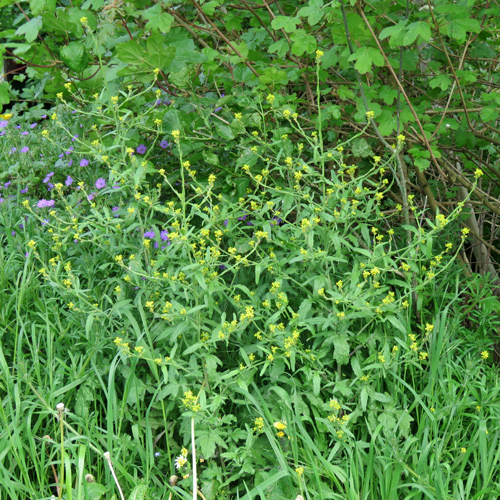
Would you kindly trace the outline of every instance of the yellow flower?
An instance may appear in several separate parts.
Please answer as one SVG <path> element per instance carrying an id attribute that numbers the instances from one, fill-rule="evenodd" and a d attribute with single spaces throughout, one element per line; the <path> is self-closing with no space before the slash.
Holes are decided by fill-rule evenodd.
<path id="1" fill-rule="evenodd" d="M 371 120 L 374 116 L 374 111 L 368 111 L 367 113 L 366 111 L 366 116 L 368 120 Z"/>
<path id="2" fill-rule="evenodd" d="M 461 453 L 466 453 L 467 449 L 464 447 L 461 448 Z"/>
<path id="3" fill-rule="evenodd" d="M 282 431 L 287 428 L 287 424 L 281 421 L 278 421 L 273 424 L 273 425 L 277 430 Z"/>
<path id="4" fill-rule="evenodd" d="M 87 21 L 88 21 L 87 17 L 84 17 L 80 18 L 80 20 L 81 24 L 86 25 L 87 25 Z"/>
<path id="5" fill-rule="evenodd" d="M 299 467 L 295 469 L 295 473 L 296 472 L 298 477 L 300 478 L 303 474 L 304 473 L 304 469 L 301 467 Z"/>
<path id="6" fill-rule="evenodd" d="M 487 360 L 489 356 L 489 353 L 486 351 L 482 351 L 481 353 L 481 357 L 483 360 Z"/>
<path id="7" fill-rule="evenodd" d="M 174 130 L 172 131 L 172 135 L 176 141 L 177 140 L 178 140 L 180 136 L 180 134 L 179 130 Z"/>
<path id="8" fill-rule="evenodd" d="M 316 59 L 318 60 L 322 59 L 321 58 L 324 54 L 324 52 L 320 50 L 316 50 Z"/>
<path id="9" fill-rule="evenodd" d="M 476 169 L 474 174 L 476 179 L 477 179 L 484 175 L 484 173 L 481 169 L 477 168 L 479 169 Z"/>
<path id="10" fill-rule="evenodd" d="M 36 246 L 36 242 L 34 240 L 30 240 L 28 243 L 28 246 L 31 248 L 35 248 Z"/>
<path id="11" fill-rule="evenodd" d="M 398 141 L 403 141 L 405 140 L 405 136 L 401 134 L 397 136 Z"/>

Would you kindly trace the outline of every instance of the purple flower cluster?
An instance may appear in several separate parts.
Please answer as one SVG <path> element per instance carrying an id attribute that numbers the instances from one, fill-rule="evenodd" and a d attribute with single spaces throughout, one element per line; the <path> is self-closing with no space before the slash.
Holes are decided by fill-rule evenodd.
<path id="1" fill-rule="evenodd" d="M 38 201 L 37 206 L 39 208 L 53 207 L 55 205 L 55 201 L 54 200 L 50 200 L 42 199 Z"/>

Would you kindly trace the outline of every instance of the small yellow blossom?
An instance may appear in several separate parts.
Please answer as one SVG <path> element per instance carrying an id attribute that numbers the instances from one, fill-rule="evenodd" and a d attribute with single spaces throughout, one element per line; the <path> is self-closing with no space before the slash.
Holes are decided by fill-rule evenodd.
<path id="1" fill-rule="evenodd" d="M 481 353 L 481 357 L 483 360 L 487 360 L 489 357 L 489 353 L 486 351 L 482 351 Z"/>

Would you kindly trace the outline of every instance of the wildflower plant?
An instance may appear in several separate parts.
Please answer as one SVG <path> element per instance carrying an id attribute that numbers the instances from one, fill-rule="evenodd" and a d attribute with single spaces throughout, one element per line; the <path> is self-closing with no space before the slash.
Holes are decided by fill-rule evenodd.
<path id="1" fill-rule="evenodd" d="M 106 445 L 132 450 L 124 436 L 134 436 L 138 444 L 131 460 L 146 466 L 149 479 L 159 472 L 154 461 L 156 445 L 166 457 L 161 466 L 169 472 L 183 471 L 178 487 L 194 492 L 208 485 L 220 496 L 246 494 L 243 481 L 234 486 L 235 476 L 257 488 L 260 481 L 278 484 L 290 499 L 292 492 L 316 498 L 323 487 L 343 491 L 347 475 L 345 464 L 379 426 L 386 446 L 412 434 L 412 423 L 427 417 L 431 423 L 442 414 L 431 390 L 421 397 L 405 379 L 421 373 L 429 384 L 438 384 L 439 360 L 445 346 L 446 314 L 434 318 L 423 305 L 457 270 L 457 257 L 468 239 L 465 227 L 456 245 L 445 244 L 444 235 L 459 233 L 464 203 L 431 219 L 408 197 L 409 226 L 395 196 L 397 159 L 406 139 L 401 133 L 388 154 L 353 161 L 350 141 L 341 142 L 323 130 L 319 100 L 314 131 L 298 112 L 294 98 L 257 89 L 224 102 L 223 123 L 205 111 L 203 97 L 177 98 L 167 109 L 150 106 L 133 113 L 161 90 L 154 83 L 141 89 L 107 87 L 99 94 L 73 96 L 69 87 L 49 127 L 60 132 L 41 136 L 50 149 L 75 158 L 74 164 L 46 165 L 37 185 L 16 204 L 0 206 L 9 227 L 25 223 L 27 230 L 8 241 L 35 269 L 36 285 L 56 303 L 77 333 L 68 344 L 84 360 L 76 371 L 81 379 L 89 365 L 97 375 L 87 391 L 101 391 L 120 402 L 116 419 L 107 418 Z M 77 138 L 69 117 L 75 115 L 87 124 Z M 488 366 L 488 350 L 476 355 L 478 370 Z M 93 357 L 104 356 L 111 368 L 101 371 Z M 186 127 L 188 110 L 197 114 L 195 129 Z M 447 450 L 461 450 L 458 436 L 452 436 Z M 78 416 L 82 429 L 90 407 Z M 424 487 L 429 486 L 433 478 L 418 476 Z M 396 459 L 403 461 L 403 448 L 396 448 Z M 364 131 L 374 116 L 367 110 Z M 318 70 L 324 52 L 317 51 Z M 182 445 L 190 442 L 191 457 Z M 229 142 L 221 148 L 220 136 Z M 433 440 L 440 436 L 434 425 Z M 473 380 L 479 385 L 479 370 Z"/>

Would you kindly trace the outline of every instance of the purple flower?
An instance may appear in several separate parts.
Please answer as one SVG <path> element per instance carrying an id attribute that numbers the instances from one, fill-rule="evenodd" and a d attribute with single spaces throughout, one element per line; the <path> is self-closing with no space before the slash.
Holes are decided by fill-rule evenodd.
<path id="1" fill-rule="evenodd" d="M 39 208 L 52 207 L 55 205 L 55 201 L 54 200 L 50 200 L 42 199 L 38 201 L 37 206 Z"/>
<path id="2" fill-rule="evenodd" d="M 162 241 L 167 241 L 169 240 L 168 231 L 164 230 L 160 232 L 160 237 Z"/>
<path id="3" fill-rule="evenodd" d="M 29 147 L 25 146 L 25 147 L 21 149 L 21 153 L 25 153 L 29 151 Z"/>
<path id="4" fill-rule="evenodd" d="M 224 226 L 227 227 L 228 225 L 228 219 L 224 220 Z"/>
<path id="5" fill-rule="evenodd" d="M 28 258 L 29 254 L 29 252 L 26 252 L 25 254 L 25 258 Z"/>
<path id="6" fill-rule="evenodd" d="M 12 231 L 11 234 L 12 236 L 16 236 L 16 232 L 14 231 Z"/>
<path id="7" fill-rule="evenodd" d="M 37 125 L 37 123 L 32 123 L 34 124 L 30 124 L 30 128 L 32 129 L 36 127 Z"/>
<path id="8" fill-rule="evenodd" d="M 242 221 L 246 219 L 247 218 L 247 214 L 245 214 L 237 219 L 239 220 L 237 221 Z"/>
<path id="9" fill-rule="evenodd" d="M 44 219 L 41 223 L 42 226 L 44 226 L 51 220 L 47 219 Z"/>
<path id="10" fill-rule="evenodd" d="M 18 125 L 14 128 L 19 129 L 21 128 L 21 125 Z"/>
<path id="11" fill-rule="evenodd" d="M 96 193 L 92 193 L 88 195 L 88 201 L 92 201 L 94 198 Z"/>
<path id="12" fill-rule="evenodd" d="M 47 185 L 49 191 L 54 188 L 54 184 L 50 182 L 48 182 Z"/>
<path id="13" fill-rule="evenodd" d="M 24 229 L 24 224 L 19 224 L 19 228 L 22 229 Z"/>
<path id="14" fill-rule="evenodd" d="M 151 238 L 149 239 L 155 238 L 155 234 L 154 231 L 150 230 L 151 231 L 146 231 L 144 234 L 144 238 Z"/>
<path id="15" fill-rule="evenodd" d="M 6 131 L 7 130 L 3 130 L 0 132 L 0 136 L 1 136 L 5 135 Z"/>
<path id="16" fill-rule="evenodd" d="M 12 147 L 10 153 L 11 154 L 17 151 L 17 148 L 16 147 Z"/>
<path id="17" fill-rule="evenodd" d="M 62 158 L 64 157 L 64 153 L 62 153 L 57 157 Z"/>
<path id="18" fill-rule="evenodd" d="M 6 189 L 10 186 L 11 182 L 10 180 L 9 182 L 8 182 L 4 184 L 4 189 Z"/>
<path id="19" fill-rule="evenodd" d="M 141 144 L 136 148 L 137 153 L 142 154 L 144 154 L 147 150 L 146 146 L 142 144 Z"/>
<path id="20" fill-rule="evenodd" d="M 73 161 L 71 158 L 68 163 L 68 167 L 72 166 Z"/>
<path id="21" fill-rule="evenodd" d="M 154 244 L 155 245 L 153 245 L 155 249 L 158 249 L 159 248 L 159 244 L 156 240 Z"/>
<path id="22" fill-rule="evenodd" d="M 89 163 L 90 162 L 86 159 L 82 159 L 80 162 L 80 166 L 83 167 L 87 166 Z"/>
<path id="23" fill-rule="evenodd" d="M 75 134 L 75 135 L 71 140 L 74 142 L 76 139 L 77 138 L 79 137 L 79 134 Z M 70 149 L 72 149 L 71 147 Z"/>
<path id="24" fill-rule="evenodd" d="M 20 134 L 23 136 L 25 136 L 29 135 L 29 132 L 28 131 L 24 131 Z"/>
<path id="25" fill-rule="evenodd" d="M 112 212 L 114 212 L 118 211 L 120 207 L 117 206 L 112 208 Z M 114 216 L 115 217 L 119 217 L 119 215 L 115 213 Z"/>
<path id="26" fill-rule="evenodd" d="M 8 121 L 4 120 L 2 121 L 0 121 L 0 128 L 4 128 L 8 126 Z"/>
<path id="27" fill-rule="evenodd" d="M 113 185 L 112 188 L 115 189 L 119 189 L 120 187 L 120 185 Z"/>
<path id="28" fill-rule="evenodd" d="M 216 113 L 222 109 L 222 107 L 219 107 L 215 109 L 214 112 L 215 113 Z"/>
<path id="29" fill-rule="evenodd" d="M 277 217 L 272 217 L 274 218 L 270 221 L 271 225 L 271 226 L 275 226 L 275 225 L 279 226 L 281 223 L 282 221 L 283 220 Z"/>
<path id="30" fill-rule="evenodd" d="M 48 183 L 53 175 L 54 175 L 54 172 L 51 172 L 47 174 L 45 178 L 42 182 L 44 183 Z"/>
<path id="31" fill-rule="evenodd" d="M 70 186 L 73 182 L 73 179 L 68 175 L 66 180 L 65 183 L 66 186 Z"/>
<path id="32" fill-rule="evenodd" d="M 28 187 L 24 187 L 26 188 L 20 190 L 20 193 L 24 194 L 28 191 Z"/>
<path id="33" fill-rule="evenodd" d="M 164 140 L 159 143 L 161 144 L 159 144 L 162 149 L 166 149 L 169 145 L 168 141 Z"/>
<path id="34" fill-rule="evenodd" d="M 105 179 L 101 178 L 99 178 L 95 183 L 95 187 L 98 189 L 102 189 L 102 188 L 106 187 L 106 183 Z"/>
<path id="35" fill-rule="evenodd" d="M 42 115 L 41 118 L 43 119 L 47 118 L 47 115 Z"/>
<path id="36" fill-rule="evenodd" d="M 222 270 L 226 269 L 227 267 L 225 265 L 221 264 L 220 266 L 219 264 L 219 268 Z"/>

